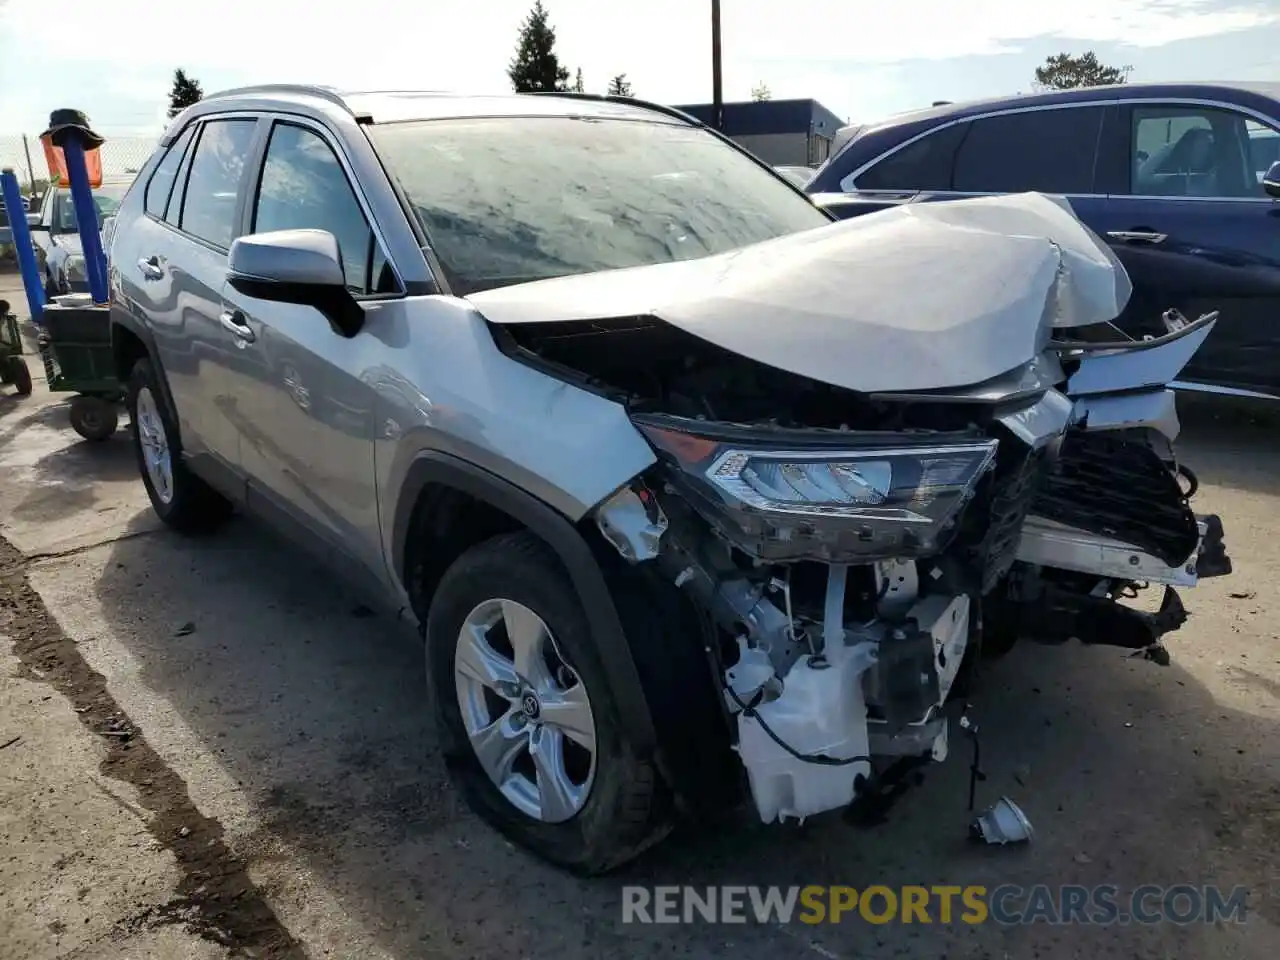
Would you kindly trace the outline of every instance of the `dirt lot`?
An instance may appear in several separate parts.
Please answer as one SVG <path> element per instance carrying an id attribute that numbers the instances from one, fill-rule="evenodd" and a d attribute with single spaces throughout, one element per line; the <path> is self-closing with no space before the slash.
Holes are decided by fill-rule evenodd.
<path id="1" fill-rule="evenodd" d="M 29 401 L 0 395 L 0 799 L 0 957 L 19 958 L 356 957 L 363 958 L 832 957 L 1065 958 L 1270 958 L 1280 956 L 1280 632 L 1270 614 L 1280 608 L 1280 455 L 1275 422 L 1250 422 L 1252 411 L 1197 404 L 1185 418 L 1184 451 L 1203 481 L 1198 507 L 1223 513 L 1237 573 L 1186 594 L 1194 618 L 1170 642 L 1173 664 L 1163 668 L 1106 648 L 1020 648 L 986 675 L 974 712 L 984 731 L 985 801 L 1007 792 L 1023 806 L 1038 830 L 1031 846 L 990 850 L 965 843 L 967 754 L 959 748 L 879 828 L 859 831 L 836 815 L 781 829 L 742 823 L 676 837 L 619 876 L 590 882 L 570 879 L 516 851 L 468 814 L 446 782 L 427 722 L 418 638 L 293 551 L 241 521 L 209 541 L 190 541 L 155 528 L 123 432 L 104 444 L 81 443 L 39 381 Z M 622 884 L 1112 884 L 1185 883 L 1250 888 L 1247 924 L 1084 927 L 917 924 L 627 926 L 621 923 Z"/>

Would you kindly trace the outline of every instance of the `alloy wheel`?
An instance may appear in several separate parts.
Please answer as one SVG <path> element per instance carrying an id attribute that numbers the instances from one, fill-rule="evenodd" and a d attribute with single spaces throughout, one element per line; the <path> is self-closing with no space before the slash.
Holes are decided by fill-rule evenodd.
<path id="1" fill-rule="evenodd" d="M 457 639 L 454 670 L 458 701 L 468 739 L 485 773 L 509 802 L 531 818 L 550 823 L 562 823 L 577 814 L 587 802 L 596 769 L 596 729 L 587 690 L 574 670 L 565 662 L 546 623 L 530 608 L 512 600 L 492 599 L 475 606 L 464 622 Z"/>

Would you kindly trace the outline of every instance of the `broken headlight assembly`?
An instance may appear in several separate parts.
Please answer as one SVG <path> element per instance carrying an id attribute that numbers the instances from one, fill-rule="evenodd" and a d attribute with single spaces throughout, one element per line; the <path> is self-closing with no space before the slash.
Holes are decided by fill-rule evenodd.
<path id="1" fill-rule="evenodd" d="M 973 497 L 982 477 L 994 464 L 998 443 L 995 439 L 975 438 L 945 443 L 902 434 L 809 434 L 804 431 L 756 431 L 730 427 L 721 432 L 712 424 L 669 417 L 636 417 L 636 424 L 672 469 L 667 479 L 720 533 L 751 556 L 773 562 L 807 559 L 846 563 L 932 555 L 944 549 L 954 533 L 961 511 Z"/>

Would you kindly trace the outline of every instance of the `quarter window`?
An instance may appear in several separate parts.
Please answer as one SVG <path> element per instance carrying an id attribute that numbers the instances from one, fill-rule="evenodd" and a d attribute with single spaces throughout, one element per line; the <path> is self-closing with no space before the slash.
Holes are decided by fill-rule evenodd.
<path id="1" fill-rule="evenodd" d="M 1197 105 L 1169 106 L 1158 105 L 1133 107 L 1131 150 L 1131 194 L 1138 196 L 1197 198 L 1243 198 L 1264 196 L 1258 166 L 1265 151 L 1266 135 L 1277 136 L 1274 132 L 1234 111 Z"/>
<path id="2" fill-rule="evenodd" d="M 932 132 L 889 155 L 856 179 L 855 190 L 947 191 L 952 189 L 952 175 L 957 151 L 967 132 L 968 124 L 955 124 Z"/>
<path id="3" fill-rule="evenodd" d="M 173 142 L 164 156 L 156 167 L 147 185 L 145 196 L 145 209 L 147 213 L 158 218 L 163 218 L 179 167 L 194 133 L 194 125 L 189 127 Z"/>
<path id="4" fill-rule="evenodd" d="M 395 281 L 342 167 L 330 146 L 315 132 L 296 125 L 281 123 L 273 128 L 265 159 L 254 214 L 253 231 L 257 233 L 288 229 L 318 229 L 328 231 L 337 239 L 348 289 L 357 294 L 395 292 Z"/>
<path id="5" fill-rule="evenodd" d="M 1030 191 L 1060 194 L 1077 194 L 1093 192 L 1094 169 L 1104 108 L 1089 106 L 1027 111 L 984 118 L 974 121 L 956 156 L 953 182 L 955 191 L 978 193 L 1006 193 Z"/>
<path id="6" fill-rule="evenodd" d="M 211 120 L 204 125 L 191 162 L 179 223 L 180 229 L 223 249 L 229 247 L 236 233 L 236 216 L 238 189 L 252 142 L 256 120 L 250 119 Z"/>

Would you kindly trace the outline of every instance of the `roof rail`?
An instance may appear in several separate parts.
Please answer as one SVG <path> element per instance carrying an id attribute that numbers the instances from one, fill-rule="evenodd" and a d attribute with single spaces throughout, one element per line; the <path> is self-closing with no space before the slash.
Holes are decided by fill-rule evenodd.
<path id="1" fill-rule="evenodd" d="M 333 87 L 317 85 L 282 83 L 272 83 L 246 86 L 222 90 L 208 95 L 205 99 L 254 94 L 286 93 L 313 96 L 326 100 L 341 107 L 348 112 L 352 112 L 343 96 Z"/>
<path id="2" fill-rule="evenodd" d="M 599 94 L 571 91 L 531 91 L 521 95 L 544 96 L 554 96 L 599 102 L 610 102 L 643 107 L 683 121 L 696 126 L 705 126 L 696 118 L 675 108 L 662 104 L 634 97 L 606 94 Z"/>

